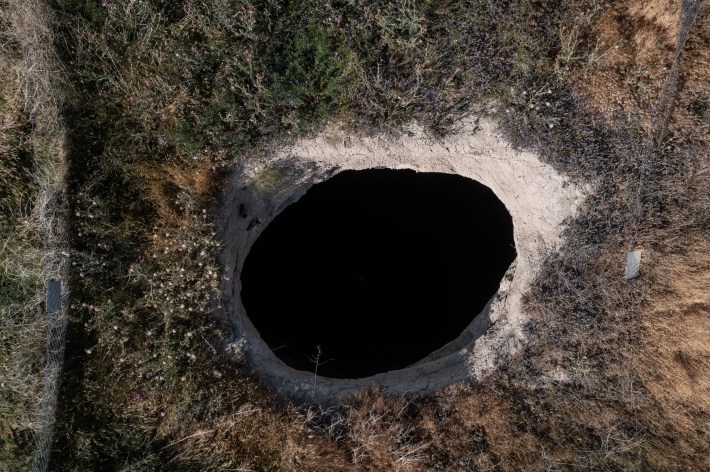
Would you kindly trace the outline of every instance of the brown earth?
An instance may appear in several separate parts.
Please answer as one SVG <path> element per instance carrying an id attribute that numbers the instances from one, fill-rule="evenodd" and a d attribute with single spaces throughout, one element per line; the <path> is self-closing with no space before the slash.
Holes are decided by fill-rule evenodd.
<path id="1" fill-rule="evenodd" d="M 679 2 L 671 0 L 660 0 L 652 2 L 635 0 L 620 3 L 602 15 L 591 28 L 595 46 L 600 58 L 591 68 L 583 71 L 575 80 L 578 92 L 590 108 L 609 119 L 618 113 L 640 115 L 648 126 L 661 89 L 674 59 L 678 21 L 680 10 Z M 707 109 L 708 95 L 707 79 L 710 73 L 710 16 L 702 14 L 695 23 L 681 58 L 680 105 L 675 109 L 674 120 L 679 124 L 697 127 L 699 117 L 706 133 L 710 126 L 710 113 Z"/>

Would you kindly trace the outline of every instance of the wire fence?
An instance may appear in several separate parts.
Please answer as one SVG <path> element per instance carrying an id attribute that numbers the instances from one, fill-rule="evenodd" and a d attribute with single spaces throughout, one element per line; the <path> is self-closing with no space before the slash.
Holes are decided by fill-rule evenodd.
<path id="1" fill-rule="evenodd" d="M 52 84 L 58 74 L 58 61 L 55 55 L 51 9 L 46 2 L 39 0 L 8 0 L 7 7 L 14 30 L 14 35 L 20 45 L 24 63 L 23 74 L 24 108 L 29 117 L 34 158 L 38 169 L 36 177 L 39 185 L 38 199 L 34 208 L 34 218 L 38 223 L 42 243 L 43 275 L 47 297 L 46 313 L 47 321 L 47 331 L 43 386 L 37 418 L 35 450 L 30 468 L 34 472 L 45 472 L 49 467 L 61 376 L 64 363 L 68 300 L 69 248 L 66 184 L 66 165 L 63 152 L 64 131 L 59 118 L 59 99 Z"/>
<path id="2" fill-rule="evenodd" d="M 45 255 L 45 277 L 48 289 L 54 283 L 59 283 L 59 290 L 57 294 L 47 293 L 47 327 L 46 356 L 44 370 L 44 385 L 41 399 L 37 440 L 33 459 L 30 470 L 34 472 L 43 472 L 48 470 L 52 447 L 53 437 L 66 342 L 67 309 L 69 292 L 67 283 L 69 270 L 66 204 L 64 190 L 58 186 L 40 197 L 40 216 L 42 223 L 42 236 Z M 60 298 L 56 301 L 51 300 L 52 296 Z M 53 310 L 53 305 L 59 309 Z"/>

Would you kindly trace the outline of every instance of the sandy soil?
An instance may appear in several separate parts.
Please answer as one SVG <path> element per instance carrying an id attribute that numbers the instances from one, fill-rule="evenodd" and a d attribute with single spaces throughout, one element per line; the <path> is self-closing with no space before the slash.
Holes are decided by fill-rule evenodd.
<path id="1" fill-rule="evenodd" d="M 222 261 L 231 277 L 223 282 L 223 308 L 221 316 L 232 328 L 235 337 L 228 350 L 238 357 L 246 356 L 279 393 L 302 400 L 337 401 L 369 385 L 376 384 L 393 393 L 414 392 L 440 388 L 459 381 L 477 381 L 493 368 L 501 355 L 513 353 L 519 346 L 522 335 L 521 327 L 527 317 L 520 302 L 546 253 L 560 244 L 560 235 L 566 219 L 572 217 L 587 192 L 568 182 L 534 154 L 514 150 L 497 131 L 494 123 L 485 121 L 466 121 L 459 132 L 441 140 L 435 140 L 414 124 L 399 136 L 360 134 L 337 127 L 328 128 L 317 136 L 301 140 L 259 157 L 250 156 L 247 166 L 239 166 L 235 171 L 222 202 L 220 224 L 221 237 L 225 245 Z M 266 226 L 284 208 L 298 199 L 312 185 L 347 169 L 357 170 L 377 167 L 458 174 L 478 181 L 491 188 L 505 205 L 513 219 L 517 258 L 502 281 L 499 291 L 484 310 L 456 340 L 410 367 L 361 379 L 328 379 L 290 368 L 278 360 L 262 340 L 248 318 L 240 299 L 240 270 L 251 245 Z"/>

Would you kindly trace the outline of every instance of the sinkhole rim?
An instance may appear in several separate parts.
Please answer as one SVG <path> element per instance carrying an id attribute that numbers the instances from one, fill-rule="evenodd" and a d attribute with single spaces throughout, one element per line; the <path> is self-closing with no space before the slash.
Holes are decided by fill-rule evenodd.
<path id="1" fill-rule="evenodd" d="M 336 380 L 356 380 L 407 369 L 441 356 L 453 348 L 460 337 L 471 343 L 487 331 L 486 309 L 499 290 L 504 278 L 516 260 L 513 217 L 492 189 L 479 181 L 453 173 L 417 172 L 410 169 L 375 168 L 342 171 L 310 186 L 305 193 L 278 212 L 268 224 L 263 224 L 247 253 L 242 268 L 242 284 L 239 296 L 244 306 L 244 314 L 267 347 L 287 367 L 313 375 L 304 343 L 316 331 L 320 336 L 314 343 L 326 358 L 333 356 L 335 363 L 318 365 L 320 377 Z M 392 237 L 397 232 L 398 251 L 406 254 L 386 280 L 398 280 L 384 290 L 389 294 L 399 292 L 398 302 L 387 309 L 381 309 L 382 297 L 373 305 L 352 310 L 359 300 L 335 297 L 336 305 L 322 302 L 333 294 L 323 288 L 335 274 L 323 278 L 321 270 L 336 270 L 337 274 L 349 273 L 351 260 L 344 252 L 357 252 L 356 261 L 367 259 L 371 251 L 380 255 L 371 260 L 379 270 L 385 270 L 379 264 L 388 237 Z M 404 284 L 411 270 L 436 275 L 418 290 Z M 333 313 L 344 322 L 356 320 L 344 334 L 341 323 L 319 332 L 318 326 L 326 325 Z M 372 239 L 355 217 L 365 214 L 378 230 Z M 444 221 L 434 229 L 422 219 L 423 210 L 428 207 L 429 215 Z M 344 257 L 335 267 L 323 268 L 322 254 L 329 254 L 328 259 Z M 436 257 L 414 258 L 419 246 L 428 248 L 425 253 L 438 253 Z M 367 339 L 371 339 L 366 350 L 357 339 Z M 302 298 L 300 290 L 311 290 L 313 295 Z M 293 266 L 302 268 L 288 276 L 278 275 L 293 271 Z M 267 290 L 280 295 L 269 299 Z M 342 281 L 330 289 L 342 289 Z"/>
<path id="2" fill-rule="evenodd" d="M 300 404 L 333 406 L 367 388 L 374 386 L 390 394 L 412 394 L 439 390 L 460 382 L 475 384 L 496 370 L 522 349 L 525 336 L 523 327 L 530 317 L 523 304 L 523 295 L 529 290 L 547 255 L 563 242 L 562 231 L 592 189 L 576 185 L 532 152 L 516 150 L 498 130 L 498 123 L 487 118 L 463 118 L 454 133 L 442 138 L 433 136 L 415 123 L 408 125 L 399 134 L 370 129 L 357 129 L 339 124 L 328 125 L 316 134 L 292 141 L 266 143 L 250 152 L 250 156 L 235 163 L 221 195 L 212 207 L 221 248 L 219 259 L 223 275 L 220 281 L 221 296 L 212 312 L 224 331 L 221 353 L 227 360 L 243 365 L 256 374 L 277 398 Z M 240 299 L 240 268 L 259 231 L 286 206 L 297 199 L 311 186 L 345 170 L 361 170 L 373 168 L 408 169 L 417 171 L 456 174 L 477 181 L 490 188 L 506 207 L 513 220 L 516 257 L 491 304 L 487 307 L 490 326 L 475 342 L 461 342 L 449 353 L 429 362 L 421 362 L 411 367 L 362 379 L 333 379 L 317 377 L 288 367 L 279 360 L 262 340 L 246 315 Z"/>

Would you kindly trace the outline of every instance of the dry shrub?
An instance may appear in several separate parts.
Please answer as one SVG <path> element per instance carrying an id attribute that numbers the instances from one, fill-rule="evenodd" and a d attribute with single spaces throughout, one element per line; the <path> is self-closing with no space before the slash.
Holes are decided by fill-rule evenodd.
<path id="1" fill-rule="evenodd" d="M 379 467 L 391 470 L 415 470 L 429 446 L 426 442 L 422 442 L 416 437 L 413 426 L 407 420 L 408 402 L 403 398 L 388 398 L 372 390 L 361 394 L 355 400 L 355 404 L 346 410 L 345 421 L 348 426 L 347 441 L 352 463 L 361 470 L 374 470 Z"/>
<path id="2" fill-rule="evenodd" d="M 526 431 L 516 411 L 516 406 L 510 399 L 509 390 L 490 385 L 484 386 L 455 385 L 437 393 L 404 397 L 387 395 L 375 387 L 358 394 L 352 399 L 339 407 L 326 410 L 309 409 L 306 419 L 307 428 L 335 444 L 348 460 L 349 468 L 334 461 L 332 470 L 398 470 L 405 471 L 438 470 L 466 471 L 496 468 L 509 469 L 534 460 L 539 450 L 540 444 L 533 435 Z"/>

